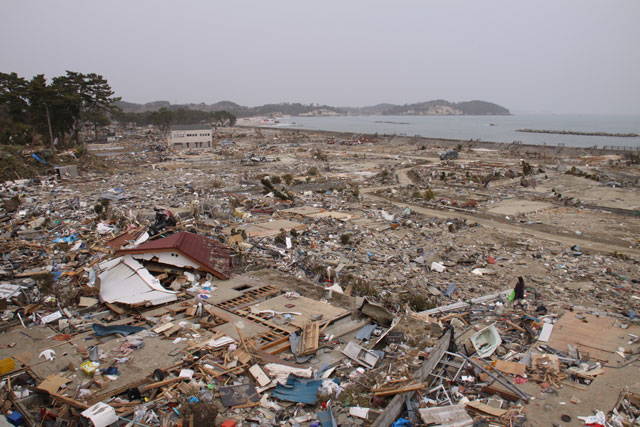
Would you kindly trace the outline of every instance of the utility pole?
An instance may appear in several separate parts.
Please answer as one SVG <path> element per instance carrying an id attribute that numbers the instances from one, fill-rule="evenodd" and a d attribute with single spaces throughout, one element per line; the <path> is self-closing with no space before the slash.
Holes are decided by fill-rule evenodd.
<path id="1" fill-rule="evenodd" d="M 46 114 L 50 138 L 51 149 L 55 152 L 55 148 L 53 135 L 49 111 L 48 107 L 46 103 L 42 103 L 45 107 Z"/>

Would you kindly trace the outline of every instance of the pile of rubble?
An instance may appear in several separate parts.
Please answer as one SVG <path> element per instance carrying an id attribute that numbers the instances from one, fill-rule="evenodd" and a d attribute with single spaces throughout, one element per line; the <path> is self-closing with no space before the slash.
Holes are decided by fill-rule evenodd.
<path id="1" fill-rule="evenodd" d="M 597 250 L 486 226 L 497 214 L 471 217 L 478 206 L 456 209 L 430 209 L 428 204 L 407 204 L 418 187 L 378 188 L 381 184 L 396 187 L 403 171 L 418 163 L 413 159 L 375 161 L 376 173 L 354 175 L 351 156 L 320 179 L 308 179 L 300 172 L 334 159 L 333 154 L 319 160 L 319 150 L 301 146 L 296 164 L 283 159 L 296 136 L 285 148 L 239 138 L 232 148 L 188 155 L 142 148 L 112 175 L 68 173 L 2 183 L 0 293 L 1 317 L 0 397 L 6 421 L 14 425 L 256 425 L 374 425 L 378 426 L 441 425 L 631 425 L 638 416 L 638 396 L 631 388 L 640 354 L 640 326 L 635 315 L 639 297 L 637 261 L 630 254 Z"/>

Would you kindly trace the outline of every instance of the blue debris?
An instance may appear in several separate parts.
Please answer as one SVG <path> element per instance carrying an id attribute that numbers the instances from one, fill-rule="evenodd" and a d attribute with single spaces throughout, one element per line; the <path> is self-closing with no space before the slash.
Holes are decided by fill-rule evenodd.
<path id="1" fill-rule="evenodd" d="M 50 164 L 46 161 L 40 158 L 37 154 L 33 153 L 32 155 L 32 159 L 33 158 L 41 163 L 46 164 L 44 165 L 48 165 Z"/>
<path id="2" fill-rule="evenodd" d="M 7 415 L 6 417 L 9 422 L 13 425 L 15 426 L 19 426 L 23 424 L 25 420 L 22 414 L 16 411 L 14 411 Z"/>
<path id="3" fill-rule="evenodd" d="M 105 370 L 103 370 L 103 373 L 106 375 L 120 375 L 120 374 L 117 367 L 113 366 L 112 366 Z"/>
<path id="4" fill-rule="evenodd" d="M 337 422 L 330 409 L 329 409 L 325 411 L 321 411 L 317 413 L 318 419 L 322 427 L 338 427 Z"/>
<path id="5" fill-rule="evenodd" d="M 72 243 L 78 240 L 78 239 L 77 235 L 73 234 L 71 234 L 71 235 L 63 237 L 59 237 L 53 240 L 54 243 Z"/>
<path id="6" fill-rule="evenodd" d="M 323 380 L 309 379 L 301 378 L 294 375 L 288 375 L 286 386 L 278 383 L 273 393 L 273 396 L 281 400 L 299 403 L 311 404 L 315 404 L 317 400 L 317 393 L 322 385 Z"/>
<path id="7" fill-rule="evenodd" d="M 113 334 L 121 334 L 126 336 L 132 334 L 139 332 L 146 329 L 144 327 L 140 327 L 125 325 L 104 326 L 99 324 L 93 324 L 92 327 L 94 331 L 97 336 L 107 336 Z"/>
<path id="8" fill-rule="evenodd" d="M 357 339 L 365 341 L 368 341 L 376 327 L 376 325 L 372 324 L 368 324 L 370 325 L 366 325 L 359 330 L 355 337 Z"/>
<path id="9" fill-rule="evenodd" d="M 397 421 L 392 424 L 392 427 L 411 427 L 411 424 L 409 420 L 403 418 L 399 418 Z"/>

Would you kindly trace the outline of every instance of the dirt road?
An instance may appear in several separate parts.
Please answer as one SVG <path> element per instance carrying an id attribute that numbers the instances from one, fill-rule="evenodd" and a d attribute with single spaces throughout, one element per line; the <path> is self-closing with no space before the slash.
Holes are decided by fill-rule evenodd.
<path id="1" fill-rule="evenodd" d="M 398 184 L 390 186 L 361 189 L 361 193 L 366 199 L 391 203 L 400 208 L 409 208 L 413 211 L 432 217 L 445 219 L 455 217 L 478 223 L 486 227 L 492 228 L 500 231 L 528 236 L 544 240 L 554 241 L 568 248 L 578 244 L 583 249 L 609 254 L 618 252 L 640 258 L 640 250 L 623 246 L 600 242 L 576 235 L 565 235 L 537 230 L 533 230 L 524 225 L 513 224 L 479 217 L 472 214 L 445 209 L 444 210 L 432 209 L 416 205 L 396 201 L 372 194 L 378 190 L 391 188 L 413 184 L 408 174 L 412 167 L 396 170 Z"/>

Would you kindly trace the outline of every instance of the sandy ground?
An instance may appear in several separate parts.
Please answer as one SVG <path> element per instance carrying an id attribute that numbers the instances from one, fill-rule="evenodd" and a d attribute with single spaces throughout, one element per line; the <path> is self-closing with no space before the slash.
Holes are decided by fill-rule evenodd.
<path id="1" fill-rule="evenodd" d="M 491 208 L 488 209 L 488 212 L 496 214 L 507 215 L 515 215 L 526 214 L 534 212 L 543 211 L 553 206 L 551 203 L 532 201 L 521 199 L 507 199 L 493 204 Z"/>

